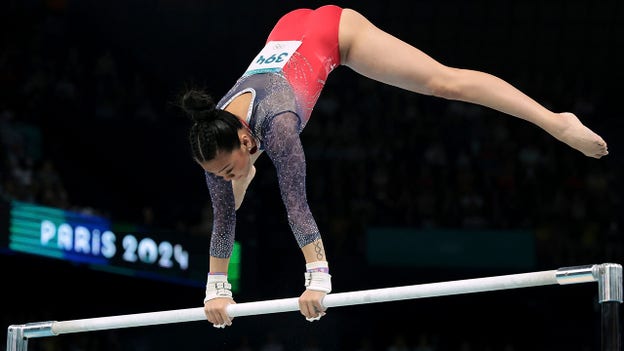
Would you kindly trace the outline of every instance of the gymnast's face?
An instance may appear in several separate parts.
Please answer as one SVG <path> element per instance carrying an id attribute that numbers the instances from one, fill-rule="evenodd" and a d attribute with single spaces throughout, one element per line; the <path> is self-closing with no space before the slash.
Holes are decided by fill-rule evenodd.
<path id="1" fill-rule="evenodd" d="M 231 152 L 225 152 L 219 151 L 214 159 L 208 161 L 200 162 L 200 164 L 204 170 L 222 178 L 227 181 L 236 180 L 246 177 L 249 173 L 251 166 L 250 154 L 241 144 L 241 147 L 236 149 Z"/>
<path id="2" fill-rule="evenodd" d="M 198 162 L 202 167 L 206 171 L 222 178 L 228 181 L 241 179 L 248 176 L 252 165 L 250 149 L 252 151 L 253 140 L 245 133 L 239 133 L 240 143 L 240 147 L 237 148 L 230 152 L 220 150 L 217 153 L 215 158 L 208 161 Z"/>

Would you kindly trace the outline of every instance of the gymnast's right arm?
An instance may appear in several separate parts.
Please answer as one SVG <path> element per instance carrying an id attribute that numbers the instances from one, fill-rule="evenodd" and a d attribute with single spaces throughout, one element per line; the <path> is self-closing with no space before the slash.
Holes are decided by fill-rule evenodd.
<path id="1" fill-rule="evenodd" d="M 234 303 L 231 291 L 231 286 L 227 280 L 228 266 L 234 243 L 236 216 L 234 196 L 231 183 L 206 171 L 206 181 L 210 194 L 213 210 L 213 226 L 210 244 L 210 270 L 207 277 L 206 290 L 206 296 L 204 300 L 204 311 L 207 318 L 215 327 L 220 328 L 231 325 L 232 319 L 227 313 L 227 306 Z"/>

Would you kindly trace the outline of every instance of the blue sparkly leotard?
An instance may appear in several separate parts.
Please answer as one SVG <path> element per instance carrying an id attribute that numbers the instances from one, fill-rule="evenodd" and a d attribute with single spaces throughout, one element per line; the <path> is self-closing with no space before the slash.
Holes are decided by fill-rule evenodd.
<path id="1" fill-rule="evenodd" d="M 219 102 L 216 107 L 223 109 L 235 98 L 244 93 L 252 93 L 251 103 L 247 116 L 247 123 L 253 135 L 259 141 L 259 150 L 267 153 L 276 168 L 281 195 L 287 211 L 288 222 L 300 248 L 322 237 L 308 205 L 305 186 L 306 168 L 304 153 L 299 136 L 309 119 L 313 108 L 331 71 L 340 64 L 338 40 L 338 26 L 342 9 L 331 4 L 314 9 L 300 9 L 289 12 L 280 19 L 267 39 L 265 48 L 256 56 L 245 73 Z M 233 249 L 236 217 L 234 195 L 231 183 L 206 171 L 206 179 L 213 206 L 213 231 L 210 246 L 210 255 L 219 258 L 229 258 Z"/>

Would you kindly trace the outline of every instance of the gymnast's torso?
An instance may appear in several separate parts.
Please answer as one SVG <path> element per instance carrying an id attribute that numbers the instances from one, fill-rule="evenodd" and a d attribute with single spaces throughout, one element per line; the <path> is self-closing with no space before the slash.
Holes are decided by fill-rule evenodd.
<path id="1" fill-rule="evenodd" d="M 267 126 L 267 120 L 284 112 L 294 112 L 300 120 L 299 132 L 304 128 L 321 93 L 328 75 L 340 64 L 340 58 L 338 38 L 338 27 L 342 8 L 332 5 L 326 5 L 315 10 L 307 9 L 299 9 L 289 12 L 280 19 L 267 38 L 265 45 L 252 61 L 243 75 L 218 103 L 216 108 L 225 108 L 237 97 L 246 92 L 252 93 L 251 105 L 245 118 L 252 131 L 262 144 L 263 136 L 262 128 Z"/>
<path id="2" fill-rule="evenodd" d="M 218 102 L 217 108 L 224 109 L 243 94 L 251 93 L 251 100 L 245 116 L 237 116 L 245 121 L 258 144 L 260 151 L 266 151 L 276 168 L 283 201 L 286 207 L 290 225 L 300 248 L 320 238 L 320 234 L 309 208 L 305 191 L 305 159 L 299 136 L 307 123 L 324 86 L 329 73 L 341 63 L 338 42 L 338 26 L 342 9 L 332 5 L 326 5 L 315 10 L 300 9 L 289 12 L 280 19 L 267 39 L 265 45 L 234 85 Z M 211 256 L 225 258 L 230 256 L 234 241 L 235 207 L 231 183 L 206 172 L 207 185 L 210 191 L 214 211 L 213 234 L 211 240 Z"/>

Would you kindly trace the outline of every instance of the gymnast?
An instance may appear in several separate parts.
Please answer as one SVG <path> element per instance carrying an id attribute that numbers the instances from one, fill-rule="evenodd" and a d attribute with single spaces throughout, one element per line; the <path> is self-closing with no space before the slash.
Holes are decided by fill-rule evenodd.
<path id="1" fill-rule="evenodd" d="M 572 113 L 551 111 L 505 81 L 488 73 L 445 66 L 418 49 L 381 30 L 355 10 L 326 4 L 316 9 L 296 9 L 281 17 L 270 33 L 263 48 L 230 90 L 216 103 L 210 94 L 202 89 L 190 88 L 182 92 L 179 104 L 192 121 L 189 139 L 193 160 L 203 169 L 213 208 L 213 228 L 210 243 L 210 262 L 204 302 L 204 311 L 208 321 L 220 329 L 231 325 L 232 319 L 227 313 L 227 305 L 235 303 L 227 278 L 228 266 L 234 242 L 236 213 L 256 172 L 254 163 L 262 153 L 266 153 L 276 168 L 280 191 L 290 227 L 305 259 L 304 290 L 298 300 L 301 314 L 311 321 L 320 319 L 326 312 L 322 299 L 332 290 L 329 266 L 319 229 L 307 203 L 306 192 L 306 165 L 300 134 L 308 122 L 328 76 L 336 67 L 343 65 L 368 78 L 416 93 L 481 105 L 535 124 L 555 138 L 587 156 L 598 159 L 608 154 L 606 142 L 586 126 Z"/>

